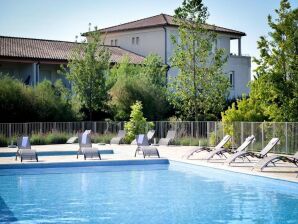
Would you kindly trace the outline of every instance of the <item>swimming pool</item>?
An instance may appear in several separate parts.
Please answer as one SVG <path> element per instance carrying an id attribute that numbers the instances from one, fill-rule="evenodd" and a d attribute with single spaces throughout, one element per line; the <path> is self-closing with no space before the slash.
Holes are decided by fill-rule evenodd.
<path id="1" fill-rule="evenodd" d="M 0 222 L 31 223 L 104 223 L 108 224 L 123 223 L 165 224 L 170 223 L 298 223 L 298 184 L 289 182 L 241 174 L 176 162 L 171 162 L 170 166 L 165 164 L 118 166 L 105 166 L 41 168 L 29 169 L 0 169 Z"/>

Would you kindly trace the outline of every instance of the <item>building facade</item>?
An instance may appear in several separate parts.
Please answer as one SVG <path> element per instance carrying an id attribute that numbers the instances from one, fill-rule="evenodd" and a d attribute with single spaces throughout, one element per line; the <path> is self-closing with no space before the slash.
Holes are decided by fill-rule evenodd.
<path id="1" fill-rule="evenodd" d="M 174 46 L 171 41 L 172 36 L 178 37 L 178 25 L 173 21 L 173 17 L 165 14 L 161 14 L 156 16 L 151 17 L 119 25 L 101 29 L 99 31 L 104 39 L 104 44 L 111 46 L 118 46 L 124 49 L 145 57 L 152 53 L 158 54 L 163 60 L 165 64 L 169 65 L 168 77 L 178 75 L 178 70 L 170 66 L 170 59 L 173 54 Z M 231 86 L 229 98 L 234 98 L 242 96 L 242 94 L 249 94 L 249 89 L 247 85 L 251 78 L 251 58 L 247 56 L 243 56 L 241 50 L 241 38 L 246 35 L 245 33 L 238 31 L 216 26 L 210 26 L 210 29 L 215 30 L 217 34 L 216 48 L 223 48 L 228 56 L 228 60 L 224 67 L 225 74 L 230 79 Z M 231 41 L 237 41 L 238 49 L 237 54 L 231 54 Z M 84 35 L 88 38 L 88 34 Z"/>
<path id="2" fill-rule="evenodd" d="M 0 73 L 8 74 L 22 81 L 28 85 L 35 85 L 44 80 L 49 80 L 54 84 L 59 79 L 61 79 L 66 87 L 70 88 L 70 84 L 66 78 L 57 72 L 60 68 L 61 65 L 66 65 L 73 50 L 80 43 L 61 41 L 26 38 L 12 37 L 0 36 Z M 135 64 L 141 64 L 145 58 L 141 56 L 116 46 L 104 46 L 109 50 L 111 55 L 110 60 L 110 64 L 118 63 L 124 55 L 128 56 L 131 62 Z"/>

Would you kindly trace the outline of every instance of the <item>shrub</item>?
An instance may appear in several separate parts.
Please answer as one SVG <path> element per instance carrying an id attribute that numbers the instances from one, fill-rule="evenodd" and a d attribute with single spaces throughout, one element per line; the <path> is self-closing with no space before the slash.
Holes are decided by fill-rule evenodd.
<path id="1" fill-rule="evenodd" d="M 45 140 L 46 144 L 62 144 L 66 143 L 66 142 L 71 136 L 70 134 L 55 132 L 51 133 L 50 133 L 45 136 Z"/>
<path id="2" fill-rule="evenodd" d="M 126 143 L 130 143 L 135 137 L 136 135 L 140 134 L 145 133 L 149 130 L 153 128 L 154 126 L 153 122 L 147 122 L 146 118 L 143 115 L 142 108 L 142 103 L 138 101 L 136 103 L 131 106 L 132 112 L 131 110 L 130 119 L 125 125 L 124 128 L 126 131 L 126 136 L 124 140 Z"/>
<path id="3" fill-rule="evenodd" d="M 7 147 L 8 144 L 8 140 L 5 136 L 1 135 L 0 136 L 0 147 Z"/>
<path id="4" fill-rule="evenodd" d="M 72 136 L 70 134 L 57 132 L 54 132 L 45 134 L 36 133 L 38 134 L 33 134 L 31 135 L 30 140 L 32 145 L 38 145 L 55 144 L 62 144 L 66 143 L 67 139 Z"/>
<path id="5" fill-rule="evenodd" d="M 175 139 L 173 143 L 174 145 L 191 146 L 206 146 L 208 141 L 207 140 L 206 138 L 200 138 L 186 137 L 183 137 Z"/>
<path id="6" fill-rule="evenodd" d="M 33 88 L 33 87 L 24 85 L 21 81 L 0 73 L 0 122 L 17 122 L 40 121 L 70 121 L 76 120 L 76 113 L 70 102 L 70 91 L 64 87 L 60 80 L 53 86 L 51 82 L 43 81 Z"/>
<path id="7" fill-rule="evenodd" d="M 43 134 L 32 134 L 30 138 L 30 141 L 31 145 L 44 145 L 48 144 L 46 142 L 46 136 Z"/>
<path id="8" fill-rule="evenodd" d="M 95 134 L 91 136 L 93 144 L 94 143 L 104 143 L 109 144 L 111 139 L 116 136 L 114 135 L 116 134 L 105 134 L 103 135 Z"/>
<path id="9" fill-rule="evenodd" d="M 144 66 L 136 66 L 131 64 L 128 58 L 125 58 L 118 64 L 111 69 L 108 81 L 110 99 L 109 104 L 110 108 L 115 120 L 129 120 L 130 108 L 137 100 L 143 102 L 143 112 L 146 117 L 151 120 L 160 120 L 166 118 L 170 110 L 170 106 L 166 98 L 165 76 L 166 77 L 164 68 L 160 58 L 150 54 L 144 61 Z"/>

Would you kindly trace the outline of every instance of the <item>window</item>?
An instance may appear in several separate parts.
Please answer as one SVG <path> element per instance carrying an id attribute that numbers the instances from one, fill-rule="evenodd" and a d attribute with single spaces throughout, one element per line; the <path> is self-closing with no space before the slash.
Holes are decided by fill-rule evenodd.
<path id="1" fill-rule="evenodd" d="M 136 37 L 136 45 L 140 44 L 139 43 L 139 37 Z"/>
<path id="2" fill-rule="evenodd" d="M 218 48 L 217 49 L 218 44 L 218 40 L 216 39 L 215 39 L 212 45 L 212 53 L 215 53 Z"/>
<path id="3" fill-rule="evenodd" d="M 111 46 L 113 46 L 114 42 L 114 40 L 111 40 Z"/>
<path id="4" fill-rule="evenodd" d="M 115 46 L 117 46 L 117 44 L 118 40 L 116 38 L 115 40 Z"/>
<path id="5" fill-rule="evenodd" d="M 229 72 L 229 79 L 231 88 L 234 88 L 235 79 L 234 75 L 235 77 L 235 73 L 236 72 L 233 71 Z"/>
<path id="6" fill-rule="evenodd" d="M 136 38 L 132 37 L 132 44 L 135 44 L 135 39 Z"/>

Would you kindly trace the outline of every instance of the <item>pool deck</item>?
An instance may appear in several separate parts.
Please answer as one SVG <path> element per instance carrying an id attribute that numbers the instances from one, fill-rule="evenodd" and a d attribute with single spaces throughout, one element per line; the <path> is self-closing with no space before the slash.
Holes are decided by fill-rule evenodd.
<path id="1" fill-rule="evenodd" d="M 161 158 L 165 158 L 174 161 L 182 162 L 197 165 L 220 169 L 236 172 L 248 174 L 283 180 L 290 181 L 298 183 L 297 173 L 298 175 L 298 169 L 295 165 L 282 162 L 278 163 L 276 167 L 269 167 L 264 169 L 263 172 L 252 170 L 254 163 L 239 162 L 235 163 L 231 166 L 227 166 L 223 164 L 224 160 L 216 159 L 209 162 L 202 160 L 207 154 L 203 152 L 197 155 L 199 156 L 194 156 L 190 159 L 185 159 L 185 154 L 196 147 L 190 146 L 157 146 L 160 153 Z M 136 160 L 143 160 L 142 154 L 134 157 L 136 146 L 134 145 L 101 145 L 93 144 L 93 146 L 101 150 L 113 150 L 115 154 L 102 154 L 102 161 L 113 161 Z M 61 156 L 39 156 L 39 163 L 46 163 L 81 162 L 85 161 L 81 155 L 78 160 L 75 155 L 65 155 Z M 32 146 L 37 152 L 62 151 L 74 151 L 78 149 L 78 144 L 61 144 L 57 145 L 48 145 Z M 10 165 L 17 164 L 21 164 L 20 160 L 15 161 L 15 157 L 0 157 L 0 164 L 2 165 L 6 164 Z M 0 153 L 16 152 L 17 148 L 4 148 L 0 148 Z M 26 160 L 22 163 L 37 163 L 35 162 Z M 93 161 L 102 162 L 97 159 L 90 159 Z"/>

